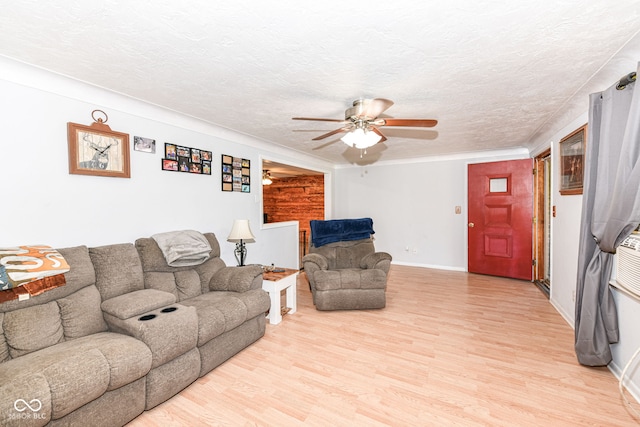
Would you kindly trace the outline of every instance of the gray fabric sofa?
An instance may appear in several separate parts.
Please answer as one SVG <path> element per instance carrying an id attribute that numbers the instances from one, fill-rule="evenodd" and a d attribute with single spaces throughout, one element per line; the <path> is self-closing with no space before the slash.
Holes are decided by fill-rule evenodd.
<path id="1" fill-rule="evenodd" d="M 386 307 L 386 284 L 392 256 L 385 252 L 376 252 L 371 238 L 357 240 L 333 242 L 317 247 L 311 246 L 308 254 L 303 257 L 303 266 L 311 288 L 313 299 L 316 309 L 323 310 L 376 309 Z"/>
<path id="2" fill-rule="evenodd" d="M 208 261 L 194 267 L 168 267 L 154 239 L 142 238 L 135 242 L 90 248 L 83 246 L 59 250 L 71 267 L 65 285 L 24 301 L 15 300 L 0 304 L 0 426 L 80 425 L 105 426 L 124 425 L 144 411 L 168 399 L 265 334 L 265 313 L 271 307 L 268 295 L 262 288 L 262 271 L 260 267 L 225 267 L 216 237 L 210 233 L 205 235 L 212 248 Z"/>

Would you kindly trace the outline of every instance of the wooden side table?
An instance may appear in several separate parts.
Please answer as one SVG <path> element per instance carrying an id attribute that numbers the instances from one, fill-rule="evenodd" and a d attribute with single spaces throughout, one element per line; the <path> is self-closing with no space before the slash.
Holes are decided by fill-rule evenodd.
<path id="1" fill-rule="evenodd" d="M 295 313 L 297 305 L 296 292 L 296 288 L 297 276 L 300 270 L 292 269 L 282 269 L 285 271 L 279 272 L 263 272 L 263 283 L 262 288 L 269 293 L 271 304 L 268 317 L 270 324 L 279 324 L 282 320 L 282 316 L 280 302 L 281 291 L 286 290 L 286 306 L 291 314 Z"/>

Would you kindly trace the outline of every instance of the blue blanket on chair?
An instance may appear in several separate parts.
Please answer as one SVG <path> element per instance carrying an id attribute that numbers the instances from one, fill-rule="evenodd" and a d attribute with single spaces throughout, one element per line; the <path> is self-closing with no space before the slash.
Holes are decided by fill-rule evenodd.
<path id="1" fill-rule="evenodd" d="M 325 221 L 315 220 L 310 220 L 311 235 L 312 243 L 314 247 L 322 246 L 332 242 L 357 240 L 369 238 L 374 233 L 373 226 L 373 222 L 371 218 L 361 218 L 359 219 L 349 219 L 329 220 Z"/>

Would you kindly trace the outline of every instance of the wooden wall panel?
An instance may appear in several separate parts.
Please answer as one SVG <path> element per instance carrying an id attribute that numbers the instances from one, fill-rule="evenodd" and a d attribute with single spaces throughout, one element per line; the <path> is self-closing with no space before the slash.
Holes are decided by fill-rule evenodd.
<path id="1" fill-rule="evenodd" d="M 307 241 L 310 237 L 309 220 L 323 220 L 325 215 L 324 208 L 324 175 L 313 175 L 274 179 L 271 185 L 263 186 L 263 207 L 267 223 L 290 221 L 299 221 L 300 232 L 306 231 Z"/>

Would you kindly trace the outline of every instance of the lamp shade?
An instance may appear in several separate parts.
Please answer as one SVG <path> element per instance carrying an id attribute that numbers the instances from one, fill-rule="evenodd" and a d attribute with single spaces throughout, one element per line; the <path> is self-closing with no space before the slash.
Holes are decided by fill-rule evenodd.
<path id="1" fill-rule="evenodd" d="M 237 242 L 242 241 L 246 243 L 251 243 L 255 242 L 255 238 L 251 231 L 249 224 L 249 220 L 244 219 L 242 220 L 234 220 L 233 226 L 231 231 L 226 241 L 233 242 Z"/>
<path id="2" fill-rule="evenodd" d="M 344 143 L 352 147 L 361 149 L 365 149 L 370 147 L 376 144 L 381 140 L 381 136 L 373 132 L 366 130 L 359 127 L 344 135 L 341 139 Z"/>

